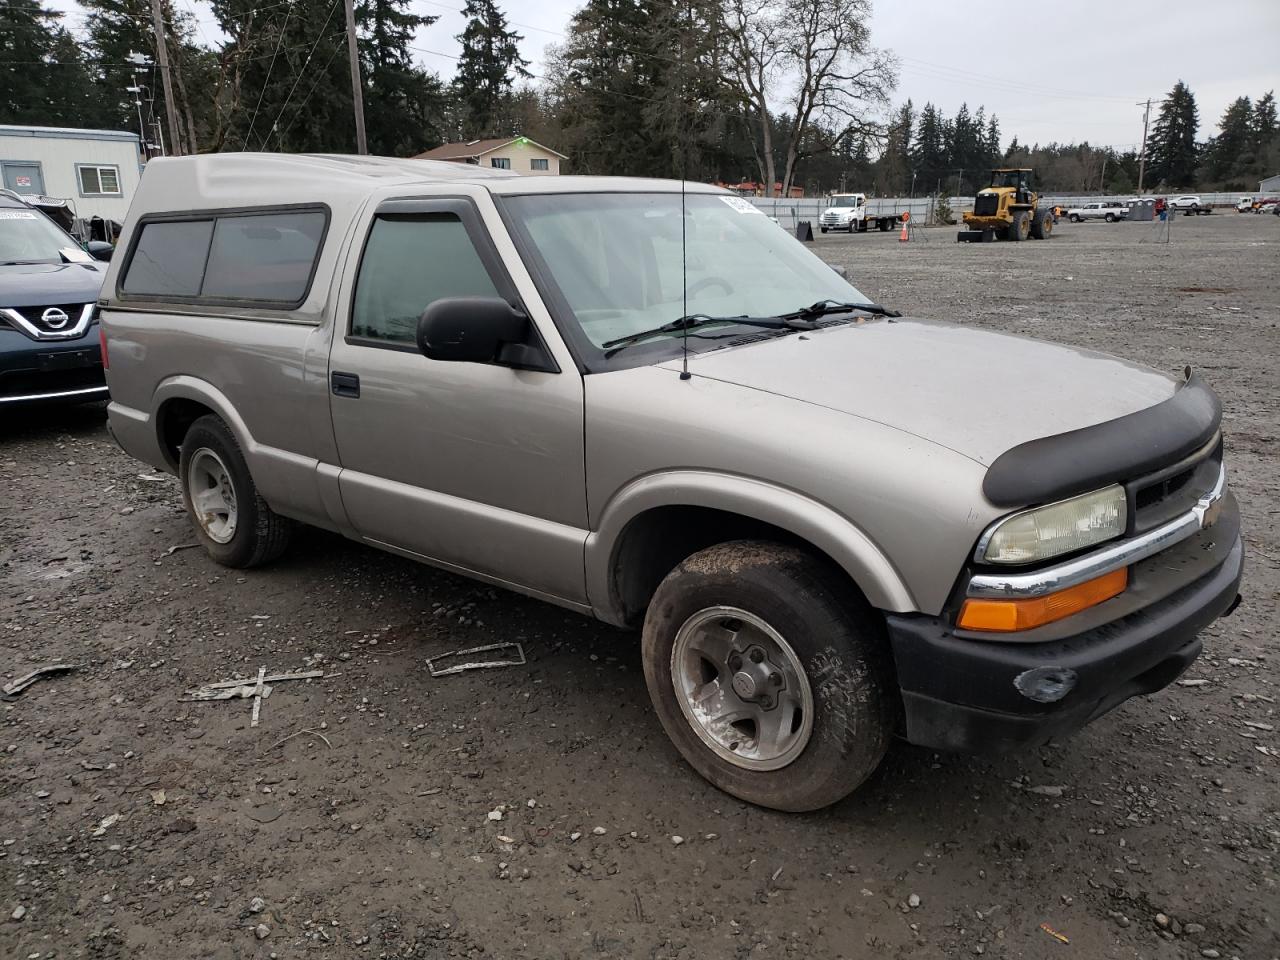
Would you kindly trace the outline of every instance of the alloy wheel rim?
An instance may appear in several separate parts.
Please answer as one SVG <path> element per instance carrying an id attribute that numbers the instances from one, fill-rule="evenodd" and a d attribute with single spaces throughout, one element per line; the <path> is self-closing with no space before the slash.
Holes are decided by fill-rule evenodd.
<path id="1" fill-rule="evenodd" d="M 695 612 L 677 631 L 671 654 L 672 684 L 683 715 L 701 741 L 722 759 L 742 769 L 771 772 L 789 765 L 801 755 L 812 736 L 814 709 L 812 691 L 800 658 L 779 632 L 757 615 L 736 607 L 717 606 Z"/>
<path id="2" fill-rule="evenodd" d="M 216 452 L 208 448 L 200 448 L 192 455 L 187 472 L 187 485 L 193 513 L 203 532 L 216 543 L 226 544 L 234 537 L 238 519 L 237 501 L 235 488 L 226 465 Z"/>

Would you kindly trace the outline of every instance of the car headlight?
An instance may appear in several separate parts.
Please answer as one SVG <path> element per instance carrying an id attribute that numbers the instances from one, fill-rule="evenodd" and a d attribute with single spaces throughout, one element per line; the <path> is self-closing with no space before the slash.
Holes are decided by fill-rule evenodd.
<path id="1" fill-rule="evenodd" d="M 1017 513 L 998 522 L 989 528 L 979 542 L 975 558 L 980 562 L 1002 564 L 1028 564 L 1079 550 L 1123 535 L 1127 523 L 1126 494 L 1120 485 L 1108 487 L 1055 503 Z"/>

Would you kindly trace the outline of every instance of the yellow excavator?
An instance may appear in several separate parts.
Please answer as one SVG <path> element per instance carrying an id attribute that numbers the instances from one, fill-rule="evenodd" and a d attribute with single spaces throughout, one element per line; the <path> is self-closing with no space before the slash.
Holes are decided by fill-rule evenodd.
<path id="1" fill-rule="evenodd" d="M 1054 221 L 1051 209 L 1040 207 L 1038 194 L 1035 188 L 1033 168 L 999 168 L 992 171 L 990 185 L 977 192 L 973 211 L 964 213 L 963 220 L 967 228 L 958 233 L 957 240 L 968 242 L 988 242 L 1000 239 L 1019 241 L 1027 239 L 1049 239 Z"/>

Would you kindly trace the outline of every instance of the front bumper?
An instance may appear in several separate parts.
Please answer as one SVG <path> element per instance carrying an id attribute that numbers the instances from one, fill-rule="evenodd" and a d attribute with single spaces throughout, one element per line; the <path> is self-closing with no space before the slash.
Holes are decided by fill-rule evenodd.
<path id="1" fill-rule="evenodd" d="M 1200 654 L 1199 632 L 1215 619 L 1231 611 L 1237 601 L 1243 563 L 1238 508 L 1228 493 L 1218 523 L 1172 548 L 1133 565 L 1129 590 L 1114 599 L 1034 632 L 1038 642 L 976 639 L 973 633 L 957 634 L 949 618 L 891 614 L 886 616 L 905 710 L 907 740 L 924 747 L 967 752 L 1004 752 L 1036 746 L 1075 731 L 1131 697 L 1153 693 L 1175 680 Z"/>
<path id="2" fill-rule="evenodd" d="M 30 404 L 61 403 L 77 403 L 107 399 L 108 394 L 102 362 L 97 323 L 93 322 L 82 336 L 67 340 L 34 341 L 16 330 L 0 329 L 0 407 Z"/>

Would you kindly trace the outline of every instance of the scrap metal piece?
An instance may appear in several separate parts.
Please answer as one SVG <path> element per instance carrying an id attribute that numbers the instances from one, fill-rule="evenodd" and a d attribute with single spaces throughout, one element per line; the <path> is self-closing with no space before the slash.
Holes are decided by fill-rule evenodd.
<path id="1" fill-rule="evenodd" d="M 258 727 L 259 722 L 261 705 L 264 694 L 264 680 L 266 673 L 266 668 L 264 666 L 259 668 L 257 679 L 254 689 L 253 696 L 253 704 L 250 728 Z"/>
<path id="2" fill-rule="evenodd" d="M 452 675 L 471 670 L 523 665 L 527 662 L 522 645 L 516 642 L 502 642 L 457 650 L 426 659 L 426 665 L 432 678 Z M 514 650 L 516 658 L 473 661 L 465 662 L 438 670 L 435 664 L 446 659 L 510 649 Z"/>
<path id="3" fill-rule="evenodd" d="M 184 699 L 188 701 L 210 701 L 227 700 L 240 698 L 247 699 L 255 697 L 257 690 L 256 684 L 251 683 L 240 686 L 219 688 L 203 687 L 187 691 L 187 695 Z M 264 699 L 269 696 L 274 687 L 265 684 L 260 695 Z"/>
<path id="4" fill-rule="evenodd" d="M 1040 929 L 1055 939 L 1064 944 L 1070 944 L 1069 938 L 1065 935 L 1052 928 L 1047 922 L 1040 924 Z"/>
<path id="5" fill-rule="evenodd" d="M 46 676 L 58 673 L 69 672 L 78 669 L 77 665 L 62 663 L 56 663 L 32 671 L 11 682 L 0 689 L 0 699 L 9 702 L 17 699 L 17 695 L 21 693 L 38 680 Z"/>
<path id="6" fill-rule="evenodd" d="M 253 677 L 208 683 L 192 691 L 188 691 L 189 696 L 199 691 L 213 691 L 233 688 L 248 687 L 253 688 L 258 683 L 258 677 Z M 310 670 L 289 673 L 271 674 L 265 675 L 262 679 L 264 683 L 269 684 L 283 681 L 319 678 L 326 676 L 322 670 Z M 200 697 L 197 699 L 226 699 L 230 697 Z"/>

